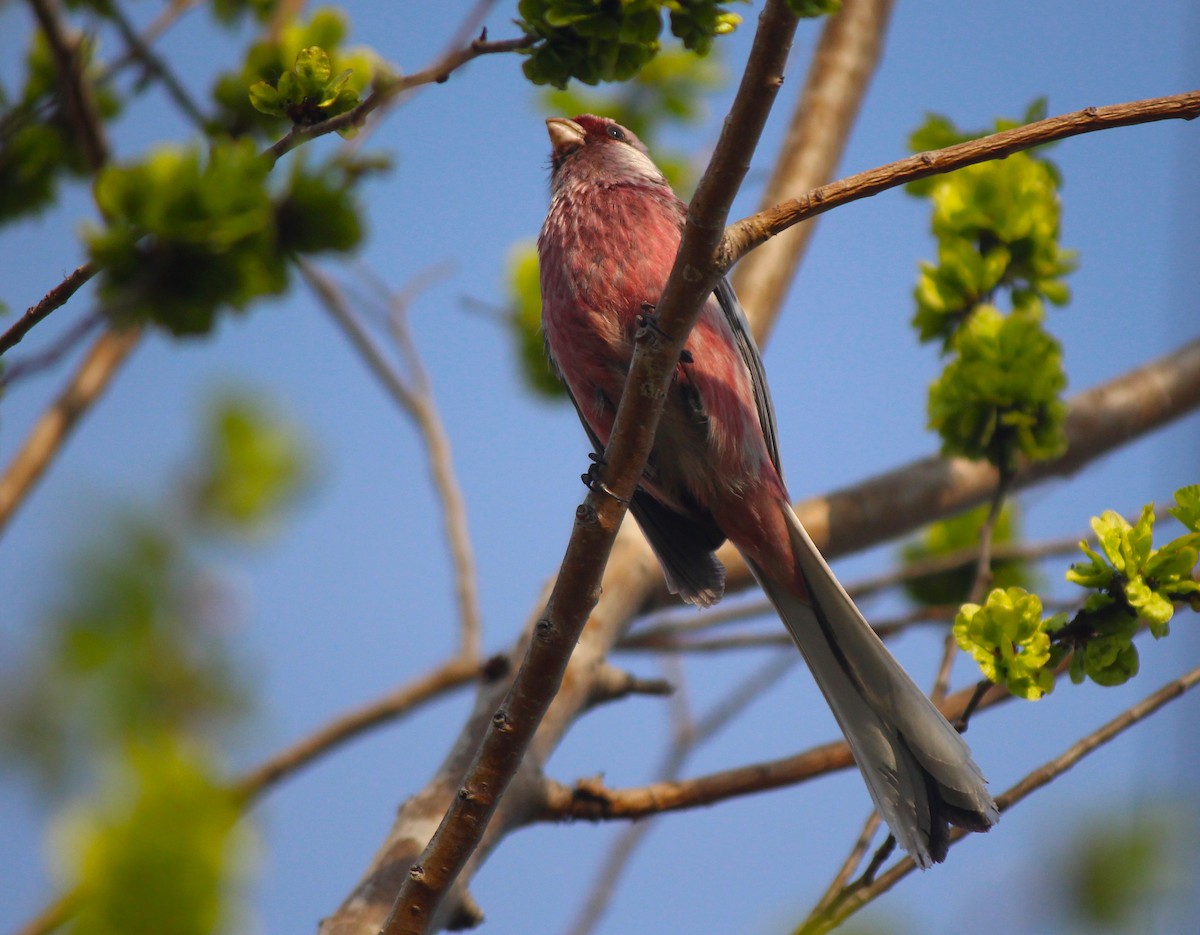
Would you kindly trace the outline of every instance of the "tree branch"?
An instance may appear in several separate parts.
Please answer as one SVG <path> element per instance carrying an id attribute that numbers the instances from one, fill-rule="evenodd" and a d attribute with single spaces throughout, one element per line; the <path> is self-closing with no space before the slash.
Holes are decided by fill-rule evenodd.
<path id="1" fill-rule="evenodd" d="M 231 788 L 239 800 L 249 804 L 296 772 L 345 743 L 372 728 L 408 713 L 423 704 L 473 681 L 480 675 L 481 667 L 478 661 L 460 655 L 422 674 L 407 684 L 359 708 L 341 715 L 296 743 L 265 761 L 234 782 Z"/>
<path id="2" fill-rule="evenodd" d="M 599 821 L 640 819 L 666 812 L 691 809 L 768 790 L 796 785 L 854 765 L 853 757 L 845 741 L 834 741 L 789 757 L 752 764 L 684 780 L 653 783 L 645 786 L 622 789 L 607 789 L 599 780 L 585 779 L 569 786 L 547 780 L 546 796 L 538 820 L 553 822 L 577 820 Z M 964 710 L 976 691 L 973 686 L 949 696 L 939 707 L 952 723 Z M 978 706 L 980 710 L 1013 698 L 1003 686 L 991 686 Z"/>
<path id="3" fill-rule="evenodd" d="M 16 509 L 36 484 L 82 414 L 99 398 L 117 369 L 140 339 L 143 329 L 134 327 L 126 330 L 107 330 L 97 339 L 62 392 L 41 417 L 0 480 L 0 534 Z"/>
<path id="4" fill-rule="evenodd" d="M 148 41 L 139 35 L 117 1 L 113 0 L 107 7 L 107 14 L 112 20 L 125 43 L 130 57 L 141 62 L 145 73 L 158 79 L 174 103 L 198 130 L 205 131 L 207 121 L 199 107 L 171 69 L 153 49 Z"/>
<path id="5" fill-rule="evenodd" d="M 729 206 L 745 172 L 779 85 L 797 19 L 782 0 L 769 0 L 760 18 L 747 68 L 709 166 L 690 205 L 679 253 L 659 305 L 659 328 L 674 339 L 640 341 L 627 384 L 635 390 L 623 394 L 606 456 L 605 487 L 616 496 L 591 492 L 579 509 L 560 575 L 513 685 L 490 725 L 447 813 L 418 861 L 408 872 L 383 930 L 388 935 L 425 932 L 439 923 L 442 904 L 485 832 L 565 674 L 570 655 L 599 596 L 599 583 L 628 501 L 639 480 L 654 437 L 667 385 L 684 339 L 718 276 L 710 257 L 722 236 Z"/>
<path id="6" fill-rule="evenodd" d="M 98 171 L 108 160 L 108 150 L 103 121 L 99 116 L 91 86 L 85 74 L 86 67 L 79 40 L 68 37 L 62 22 L 57 0 L 29 0 L 56 64 L 60 91 L 65 109 L 92 171 Z"/>
<path id="7" fill-rule="evenodd" d="M 80 266 L 71 273 L 60 283 L 52 289 L 36 304 L 28 308 L 18 321 L 8 328 L 0 338 L 0 356 L 20 342 L 31 329 L 51 313 L 63 305 L 88 281 L 98 272 L 98 267 L 89 262 Z"/>
<path id="8" fill-rule="evenodd" d="M 467 520 L 466 502 L 454 470 L 450 443 L 433 397 L 431 386 L 401 315 L 393 315 L 393 331 L 411 372 L 412 386 L 399 374 L 356 316 L 338 287 L 313 264 L 302 259 L 297 262 L 302 276 L 390 395 L 412 420 L 424 441 L 429 471 L 442 506 L 442 517 L 455 579 L 455 589 L 459 613 L 461 650 L 466 657 L 477 659 L 481 652 L 481 619 L 475 561 Z"/>
<path id="9" fill-rule="evenodd" d="M 1200 114 L 1200 90 L 1180 94 L 1100 107 L 1091 107 L 930 152 L 922 153 L 821 186 L 796 199 L 790 200 L 737 222 L 730 227 L 723 245 L 723 266 L 727 269 L 748 252 L 796 224 L 840 206 L 929 176 L 948 172 L 981 162 L 1000 158 L 1047 143 L 1091 132 L 1169 119 L 1193 119 Z"/>

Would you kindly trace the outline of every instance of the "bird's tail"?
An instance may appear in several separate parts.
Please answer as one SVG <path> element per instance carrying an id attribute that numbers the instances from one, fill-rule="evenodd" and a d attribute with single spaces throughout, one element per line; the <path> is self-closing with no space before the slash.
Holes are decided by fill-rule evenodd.
<path id="1" fill-rule="evenodd" d="M 749 563 L 798 646 L 845 735 L 875 803 L 900 845 L 923 867 L 944 860 L 948 847 L 949 823 L 974 831 L 987 831 L 1000 815 L 964 740 L 896 662 L 840 584 L 787 503 L 783 503 L 796 565 L 808 592 L 805 599 Z"/>

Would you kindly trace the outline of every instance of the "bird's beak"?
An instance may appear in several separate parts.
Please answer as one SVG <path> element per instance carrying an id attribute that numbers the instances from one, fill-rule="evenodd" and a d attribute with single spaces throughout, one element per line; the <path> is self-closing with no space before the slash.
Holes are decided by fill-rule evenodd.
<path id="1" fill-rule="evenodd" d="M 582 127 L 573 121 L 565 118 L 553 117 L 546 120 L 547 129 L 553 148 L 556 152 L 568 147 L 581 145 L 585 137 L 585 133 Z"/>

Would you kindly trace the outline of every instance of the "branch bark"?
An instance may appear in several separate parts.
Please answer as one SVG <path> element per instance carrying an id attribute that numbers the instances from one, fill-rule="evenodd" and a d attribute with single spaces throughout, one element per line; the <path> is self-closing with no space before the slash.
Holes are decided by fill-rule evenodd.
<path id="1" fill-rule="evenodd" d="M 768 0 L 761 17 L 744 74 L 709 166 L 691 203 L 679 253 L 658 308 L 661 341 L 648 331 L 637 349 L 605 458 L 604 494 L 593 490 L 579 508 L 558 581 L 535 628 L 523 664 L 501 706 L 493 712 L 479 748 L 444 817 L 416 864 L 409 869 L 383 930 L 386 935 L 418 935 L 456 915 L 469 901 L 461 897 L 447 903 L 449 892 L 484 837 L 485 831 L 563 680 L 572 651 L 598 599 L 600 580 L 629 500 L 643 472 L 674 365 L 701 306 L 720 274 L 712 259 L 723 234 L 729 207 L 744 176 L 779 85 L 797 19 L 783 0 Z"/>
<path id="2" fill-rule="evenodd" d="M 838 207 L 929 176 L 948 172 L 981 162 L 1001 158 L 1048 143 L 1091 132 L 1170 119 L 1192 120 L 1200 114 L 1200 89 L 1180 94 L 1100 107 L 1090 107 L 935 151 L 922 153 L 821 186 L 796 199 L 789 200 L 737 222 L 730 227 L 722 247 L 722 262 L 726 270 L 752 250 L 796 224 Z"/>
<path id="3" fill-rule="evenodd" d="M 375 933 L 398 888 L 403 892 L 389 932 L 421 931 L 430 924 L 469 927 L 481 921 L 479 910 L 465 893 L 465 881 L 507 831 L 528 823 L 545 807 L 540 767 L 586 704 L 589 668 L 601 664 L 636 612 L 666 600 L 658 566 L 640 534 L 624 529 L 612 539 L 624 509 L 618 501 L 593 492 L 581 506 L 554 597 L 527 626 L 511 658 L 531 657 L 518 688 L 498 683 L 481 692 L 449 755 L 426 787 L 402 806 L 395 824 L 358 886 L 321 928 L 323 935 Z M 907 160 L 817 190 L 796 207 L 784 206 L 737 223 L 722 237 L 706 198 L 744 173 L 748 155 L 726 173 L 703 179 L 689 212 L 689 222 L 673 275 L 659 306 L 659 324 L 666 336 L 651 348 L 639 347 L 631 374 L 606 459 L 605 485 L 618 497 L 627 499 L 635 486 L 657 420 L 654 396 L 687 331 L 676 312 L 708 293 L 717 275 L 745 250 L 805 218 L 894 185 L 1090 130 L 1173 117 L 1190 117 L 1200 110 L 1200 92 L 1082 112 L 1039 124 L 969 144 Z M 972 507 L 992 496 L 997 480 L 994 470 L 965 461 L 928 458 L 859 485 L 798 506 L 800 517 L 828 558 L 892 539 L 932 520 Z M 1200 344 L 1198 340 L 1155 362 L 1075 398 L 1067 426 L 1071 449 L 1057 461 L 1022 469 L 1013 489 L 1077 470 L 1100 455 L 1195 408 L 1200 402 Z M 727 592 L 750 583 L 744 565 L 727 550 Z M 425 842 L 443 817 L 455 836 L 468 823 L 471 831 L 456 840 Z M 730 119 L 721 138 L 743 135 L 745 129 Z M 498 806 L 496 780 L 513 786 Z M 568 666 L 565 653 L 588 618 Z M 548 711 L 545 706 L 559 677 L 563 682 Z M 595 578 L 607 558 L 602 594 Z M 542 728 L 531 734 L 528 718 L 541 718 Z M 430 881 L 430 857 L 438 860 L 436 879 Z M 719 143 L 713 162 L 725 158 Z M 758 94 L 771 87 L 759 80 Z"/>

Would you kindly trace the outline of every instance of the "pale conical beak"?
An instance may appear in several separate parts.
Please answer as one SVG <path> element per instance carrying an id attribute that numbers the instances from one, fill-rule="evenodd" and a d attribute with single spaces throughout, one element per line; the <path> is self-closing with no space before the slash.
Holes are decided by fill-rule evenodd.
<path id="1" fill-rule="evenodd" d="M 585 133 L 582 127 L 573 121 L 565 118 L 553 117 L 546 120 L 547 130 L 555 151 L 571 146 L 576 146 L 582 144 L 585 137 Z"/>

